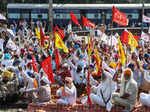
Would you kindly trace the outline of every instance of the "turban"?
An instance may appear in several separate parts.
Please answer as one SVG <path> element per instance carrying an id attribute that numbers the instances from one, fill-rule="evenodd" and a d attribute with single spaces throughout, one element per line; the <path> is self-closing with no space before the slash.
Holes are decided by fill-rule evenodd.
<path id="1" fill-rule="evenodd" d="M 114 70 L 116 68 L 116 64 L 114 62 L 110 62 L 109 66 L 113 68 Z"/>
<path id="2" fill-rule="evenodd" d="M 4 59 L 6 59 L 10 60 L 11 59 L 11 55 L 7 53 L 4 54 Z"/>
<path id="3" fill-rule="evenodd" d="M 32 77 L 30 78 L 35 78 L 35 75 L 31 72 L 27 72 L 28 76 Z"/>
<path id="4" fill-rule="evenodd" d="M 10 80 L 12 76 L 12 73 L 7 70 L 3 72 L 2 75 L 3 79 L 4 77 L 8 77 Z"/>
<path id="5" fill-rule="evenodd" d="M 66 76 L 65 81 L 69 81 L 67 82 L 72 83 L 72 78 L 71 77 L 67 77 Z"/>
<path id="6" fill-rule="evenodd" d="M 126 69 L 124 72 L 124 75 L 131 75 L 131 70 L 130 69 Z"/>
<path id="7" fill-rule="evenodd" d="M 134 67 L 134 63 L 133 65 L 132 63 L 128 65 L 129 68 L 133 68 Z"/>
<path id="8" fill-rule="evenodd" d="M 45 82 L 46 84 L 50 84 L 50 82 L 46 76 L 43 76 L 41 79 L 41 81 Z"/>
<path id="9" fill-rule="evenodd" d="M 90 64 L 89 66 L 93 69 L 94 69 L 94 65 Z"/>
<path id="10" fill-rule="evenodd" d="M 143 68 L 146 69 L 147 68 L 147 64 L 143 64 Z"/>
<path id="11" fill-rule="evenodd" d="M 114 55 L 115 58 L 119 58 L 119 55 L 117 54 Z"/>

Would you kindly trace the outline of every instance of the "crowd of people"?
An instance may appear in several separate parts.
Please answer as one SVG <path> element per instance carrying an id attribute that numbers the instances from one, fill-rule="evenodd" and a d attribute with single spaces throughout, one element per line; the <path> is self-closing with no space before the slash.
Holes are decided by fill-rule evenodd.
<path id="1" fill-rule="evenodd" d="M 0 104 L 8 104 L 17 101 L 18 99 L 28 103 L 34 102 L 40 104 L 51 102 L 58 104 L 76 104 L 78 98 L 82 104 L 96 104 L 105 107 L 109 112 L 114 105 L 120 105 L 125 107 L 125 111 L 132 111 L 138 101 L 143 106 L 150 106 L 150 100 L 149 102 L 150 95 L 149 90 L 150 92 L 150 46 L 149 42 L 139 42 L 138 46 L 132 52 L 130 46 L 124 46 L 126 56 L 126 60 L 125 65 L 121 64 L 120 56 L 116 47 L 111 44 L 105 43 L 101 38 L 105 33 L 101 28 L 97 27 L 98 37 L 91 34 L 92 52 L 89 60 L 88 51 L 88 43 L 86 37 L 78 37 L 76 33 L 72 31 L 72 27 L 70 22 L 67 28 L 64 32 L 65 36 L 63 41 L 69 50 L 69 53 L 64 53 L 62 49 L 58 49 L 60 56 L 60 66 L 58 70 L 55 60 L 56 58 L 55 51 L 54 38 L 48 38 L 47 45 L 41 47 L 41 40 L 37 36 L 34 28 L 29 27 L 28 23 L 24 24 L 18 25 L 14 23 L 8 26 L 5 24 L 0 24 L 0 91 Z M 55 95 L 59 97 L 55 103 L 53 100 L 51 92 L 51 85 L 54 85 L 49 79 L 47 75 L 41 66 L 41 62 L 49 56 L 51 56 L 52 60 L 52 69 L 55 82 L 60 88 L 56 91 Z M 95 57 L 95 45 L 97 48 L 98 54 L 100 58 L 101 62 L 98 72 L 96 66 L 97 61 Z M 34 55 L 36 65 L 38 72 L 35 71 L 32 64 L 33 60 Z M 40 29 L 40 21 L 37 25 L 37 29 Z M 43 26 L 43 33 L 44 31 L 44 24 Z M 115 38 L 118 39 L 117 35 Z"/>

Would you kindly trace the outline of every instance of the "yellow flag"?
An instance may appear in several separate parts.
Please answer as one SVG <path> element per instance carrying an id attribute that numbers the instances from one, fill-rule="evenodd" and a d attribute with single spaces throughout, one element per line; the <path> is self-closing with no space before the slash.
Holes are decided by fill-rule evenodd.
<path id="1" fill-rule="evenodd" d="M 92 47 L 90 39 L 90 36 L 88 36 L 88 61 L 90 61 L 90 57 L 92 52 Z"/>
<path id="2" fill-rule="evenodd" d="M 58 33 L 55 33 L 55 47 L 62 49 L 64 49 L 62 50 L 66 53 L 69 53 L 68 49 L 65 45 Z"/>
<path id="3" fill-rule="evenodd" d="M 121 42 L 119 37 L 118 41 L 119 47 L 119 51 L 118 51 L 122 65 L 125 65 L 126 59 L 125 53 Z"/>
<path id="4" fill-rule="evenodd" d="M 100 59 L 98 51 L 96 45 L 95 47 L 95 51 L 96 63 L 96 72 L 97 74 L 100 66 L 101 60 L 102 59 Z"/>
<path id="5" fill-rule="evenodd" d="M 134 37 L 131 32 L 129 32 L 128 41 L 129 46 L 130 44 L 131 50 L 131 51 L 135 51 L 134 50 L 138 45 L 138 43 Z"/>
<path id="6" fill-rule="evenodd" d="M 40 33 L 38 29 L 39 28 L 35 28 L 35 32 L 37 37 L 38 37 L 39 40 L 40 38 Z"/>

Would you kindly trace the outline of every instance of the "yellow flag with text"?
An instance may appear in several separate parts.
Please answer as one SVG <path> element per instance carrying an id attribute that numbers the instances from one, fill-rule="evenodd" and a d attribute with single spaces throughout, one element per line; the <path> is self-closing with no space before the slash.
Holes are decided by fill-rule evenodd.
<path id="1" fill-rule="evenodd" d="M 65 45 L 58 33 L 55 33 L 55 47 L 62 49 L 65 53 L 69 53 L 68 49 Z"/>
<path id="2" fill-rule="evenodd" d="M 131 32 L 129 32 L 128 41 L 129 46 L 130 44 L 131 50 L 131 51 L 135 51 L 134 50 L 138 45 L 138 43 Z"/>

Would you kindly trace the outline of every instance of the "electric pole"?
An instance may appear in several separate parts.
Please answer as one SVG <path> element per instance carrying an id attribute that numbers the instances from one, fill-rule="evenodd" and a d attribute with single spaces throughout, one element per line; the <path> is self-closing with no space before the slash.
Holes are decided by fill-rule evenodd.
<path id="1" fill-rule="evenodd" d="M 49 32 L 51 32 L 52 34 L 53 28 L 53 0 L 49 0 Z"/>

